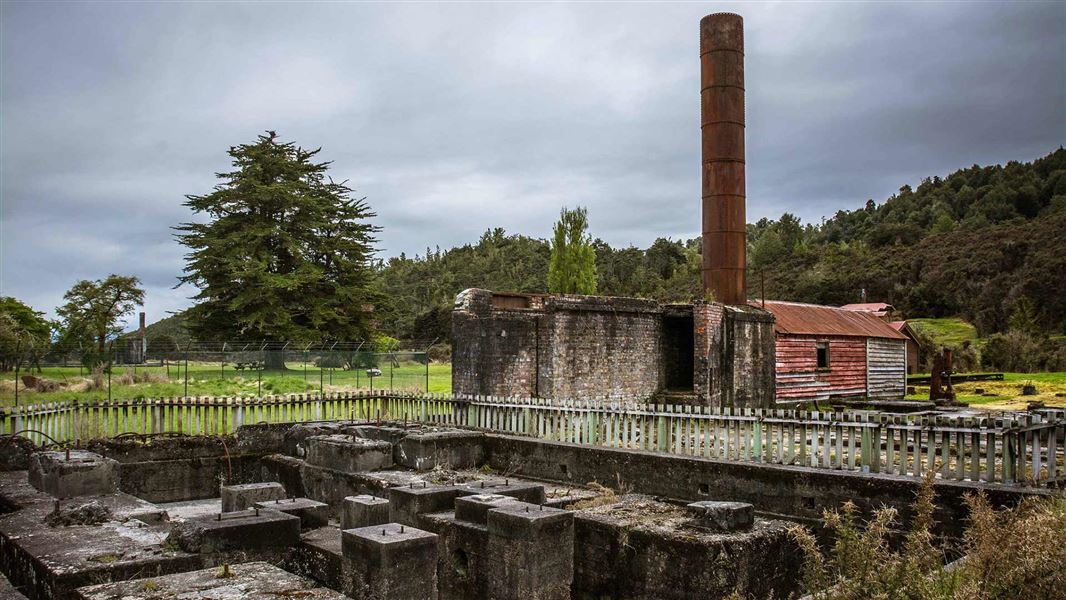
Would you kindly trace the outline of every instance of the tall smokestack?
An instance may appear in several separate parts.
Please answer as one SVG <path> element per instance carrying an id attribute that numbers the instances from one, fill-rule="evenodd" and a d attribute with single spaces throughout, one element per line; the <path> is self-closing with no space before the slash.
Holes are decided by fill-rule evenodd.
<path id="1" fill-rule="evenodd" d="M 712 292 L 716 301 L 731 305 L 746 304 L 745 268 L 746 264 L 745 157 L 744 137 L 745 121 L 743 34 L 743 18 L 733 13 L 716 13 L 704 17 L 700 24 L 702 169 L 702 284 L 705 292 Z"/>

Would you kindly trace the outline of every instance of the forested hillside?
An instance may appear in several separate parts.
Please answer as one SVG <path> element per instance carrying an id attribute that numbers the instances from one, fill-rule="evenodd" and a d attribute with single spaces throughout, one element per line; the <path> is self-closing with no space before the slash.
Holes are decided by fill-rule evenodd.
<path id="1" fill-rule="evenodd" d="M 982 335 L 1005 330 L 1019 305 L 1031 309 L 1036 328 L 1047 333 L 1063 333 L 1066 323 L 1066 151 L 1061 148 L 1034 162 L 969 168 L 924 180 L 915 188 L 907 187 L 880 203 L 869 200 L 855 210 L 841 211 L 821 224 L 803 224 L 790 214 L 749 225 L 749 293 L 758 297 L 763 280 L 767 298 L 830 304 L 858 302 L 864 288 L 870 301 L 887 301 L 912 317 L 960 316 L 975 324 Z M 456 294 L 469 286 L 512 291 L 544 292 L 547 288 L 549 242 L 493 229 L 485 233 L 478 242 L 447 250 L 430 250 L 423 256 L 391 258 L 378 266 L 379 283 L 390 303 L 378 310 L 378 324 L 388 334 L 403 338 L 450 338 L 450 310 Z M 699 297 L 700 240 L 657 240 L 648 248 L 613 248 L 597 240 L 598 293 L 684 301 Z"/>

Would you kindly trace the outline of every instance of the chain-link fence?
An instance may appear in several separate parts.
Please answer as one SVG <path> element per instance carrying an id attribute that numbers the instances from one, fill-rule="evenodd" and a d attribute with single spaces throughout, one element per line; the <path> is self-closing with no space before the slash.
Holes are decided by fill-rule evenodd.
<path id="1" fill-rule="evenodd" d="M 178 344 L 136 339 L 121 339 L 108 344 L 104 350 L 79 348 L 22 349 L 16 356 L 8 356 L 6 370 L 0 373 L 0 405 L 13 405 L 60 400 L 82 399 L 87 400 L 151 398 L 189 396 L 241 397 L 310 392 L 337 392 L 361 390 L 386 390 L 407 392 L 450 391 L 450 370 L 434 368 L 422 342 L 382 344 L 359 343 L 223 342 Z"/>

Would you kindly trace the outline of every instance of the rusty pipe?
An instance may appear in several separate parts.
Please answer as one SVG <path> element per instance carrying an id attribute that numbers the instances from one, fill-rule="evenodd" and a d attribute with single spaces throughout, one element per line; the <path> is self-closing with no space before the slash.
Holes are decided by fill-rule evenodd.
<path id="1" fill-rule="evenodd" d="M 702 171 L 702 282 L 704 292 L 712 294 L 715 300 L 730 305 L 746 304 L 746 221 L 745 150 L 744 143 L 745 121 L 743 32 L 743 18 L 733 13 L 716 13 L 704 17 L 700 23 Z"/>

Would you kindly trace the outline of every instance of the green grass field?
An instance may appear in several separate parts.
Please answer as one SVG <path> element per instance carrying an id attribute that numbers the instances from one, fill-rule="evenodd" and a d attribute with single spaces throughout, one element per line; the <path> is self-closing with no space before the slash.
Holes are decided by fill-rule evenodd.
<path id="1" fill-rule="evenodd" d="M 1032 401 L 1039 401 L 1050 407 L 1066 407 L 1066 372 L 1051 372 L 1049 373 L 1004 373 L 1004 381 L 965 382 L 954 385 L 958 400 L 975 406 L 992 410 L 1010 410 L 1023 409 Z M 928 400 L 929 386 L 916 386 L 916 394 L 906 397 L 913 400 Z M 1037 394 L 1033 396 L 1021 396 L 1022 387 L 1030 382 L 1037 387 Z M 984 390 L 979 394 L 976 390 Z"/>
<path id="2" fill-rule="evenodd" d="M 371 382 L 364 370 L 320 369 L 309 364 L 305 372 L 303 363 L 290 364 L 285 371 L 238 371 L 228 365 L 224 370 L 218 363 L 189 363 L 187 385 L 184 365 L 141 367 L 115 367 L 111 375 L 110 394 L 113 399 L 176 397 L 188 396 L 246 396 L 314 392 L 331 392 L 371 389 Z M 45 367 L 42 373 L 21 371 L 20 375 L 31 375 L 56 383 L 57 390 L 45 392 L 25 388 L 20 380 L 18 401 L 20 405 L 69 400 L 106 400 L 108 396 L 108 383 L 106 375 L 101 379 L 99 387 L 93 386 L 91 378 L 84 369 L 76 367 Z M 373 378 L 373 389 L 427 391 L 427 365 L 409 361 L 391 367 L 386 363 L 380 366 L 383 375 Z M 451 392 L 451 365 L 431 363 L 428 369 L 428 391 L 434 393 Z M 15 372 L 0 373 L 0 406 L 15 405 Z"/>
<path id="3" fill-rule="evenodd" d="M 922 318 L 920 319 L 910 319 L 906 322 L 913 327 L 931 336 L 938 345 L 958 346 L 967 341 L 976 344 L 979 340 L 976 329 L 973 325 L 959 318 Z"/>

